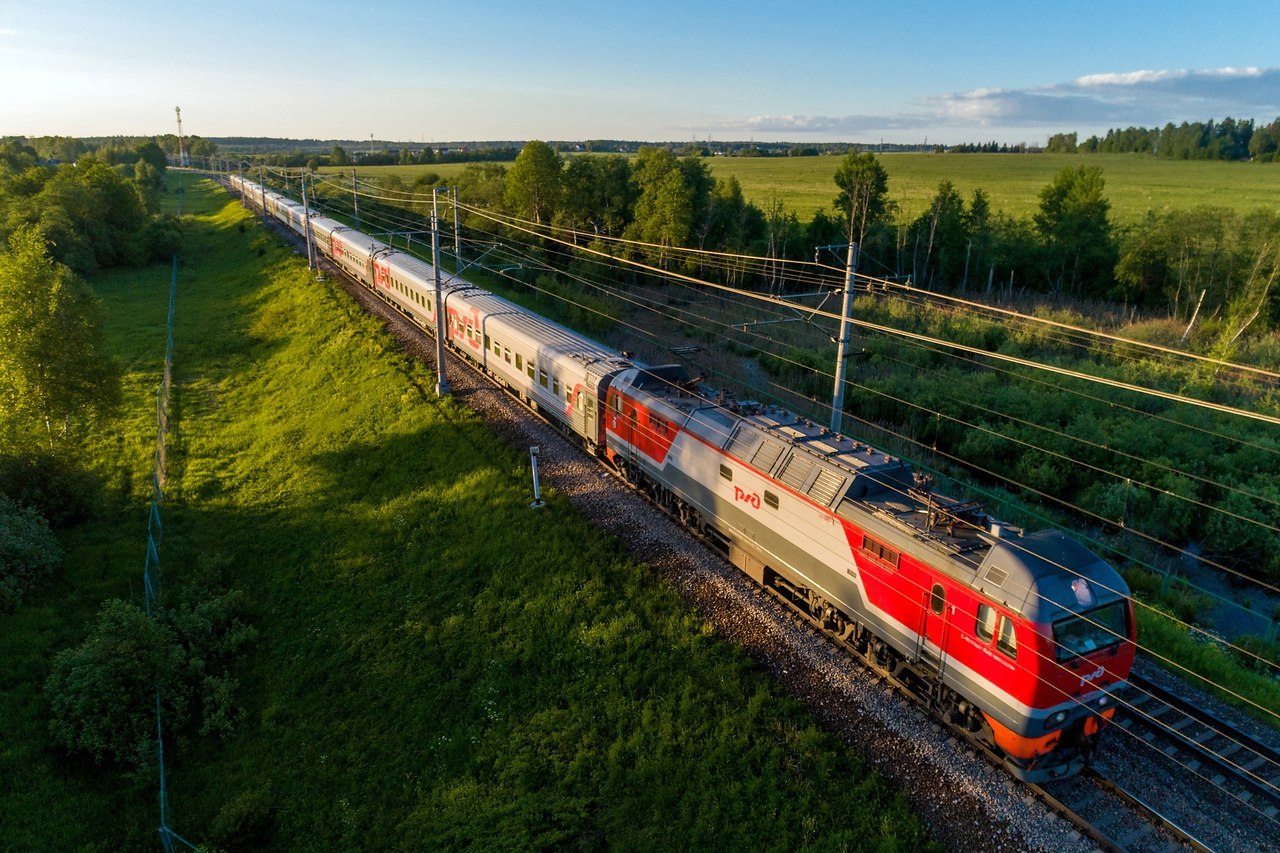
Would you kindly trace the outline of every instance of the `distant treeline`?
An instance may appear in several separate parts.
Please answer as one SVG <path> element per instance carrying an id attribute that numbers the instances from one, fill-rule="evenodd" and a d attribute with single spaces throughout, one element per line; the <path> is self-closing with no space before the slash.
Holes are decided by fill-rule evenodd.
<path id="1" fill-rule="evenodd" d="M 179 152 L 179 141 L 175 133 L 155 136 L 119 136 L 79 138 L 64 136 L 18 137 L 0 137 L 0 144 L 18 149 L 24 149 L 38 161 L 44 163 L 73 163 L 82 156 L 91 155 L 97 160 L 112 165 L 131 164 L 139 158 L 139 151 L 153 143 L 169 158 L 176 158 Z M 213 155 L 219 148 L 214 141 L 197 136 L 185 136 L 183 142 L 188 156 L 202 158 Z"/>
<path id="2" fill-rule="evenodd" d="M 1269 162 L 1280 160 L 1280 117 L 1265 125 L 1257 126 L 1253 120 L 1238 120 L 1228 117 L 1220 121 L 1168 123 L 1162 128 L 1148 128 L 1132 127 L 1108 130 L 1104 138 L 1094 135 L 1080 143 L 1076 132 L 1051 135 L 1045 150 L 1049 153 L 1145 153 L 1169 159 L 1204 160 L 1251 160 Z"/>

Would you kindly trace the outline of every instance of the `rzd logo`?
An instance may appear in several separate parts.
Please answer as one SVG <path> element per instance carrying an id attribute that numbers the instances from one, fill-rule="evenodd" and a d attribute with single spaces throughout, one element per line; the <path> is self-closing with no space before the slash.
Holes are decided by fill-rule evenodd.
<path id="1" fill-rule="evenodd" d="M 753 492 L 748 493 L 739 487 L 734 486 L 734 500 L 737 502 L 742 502 L 747 504 L 756 509 L 760 508 L 761 503 L 760 494 Z"/>
<path id="2" fill-rule="evenodd" d="M 1096 670 L 1081 677 L 1080 685 L 1083 686 L 1087 683 L 1100 678 L 1104 675 L 1105 671 L 1104 667 L 1098 667 Z"/>

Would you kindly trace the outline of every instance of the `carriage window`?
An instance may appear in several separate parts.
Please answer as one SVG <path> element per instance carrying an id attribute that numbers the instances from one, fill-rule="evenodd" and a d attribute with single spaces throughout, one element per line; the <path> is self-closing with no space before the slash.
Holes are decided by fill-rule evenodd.
<path id="1" fill-rule="evenodd" d="M 1001 619 L 999 637 L 997 641 L 997 648 L 1003 653 L 1011 658 L 1017 658 L 1017 645 L 1013 621 L 1006 616 Z"/>
<path id="2" fill-rule="evenodd" d="M 527 363 L 526 373 L 530 379 L 535 379 L 535 364 L 532 360 Z"/>
<path id="3" fill-rule="evenodd" d="M 931 591 L 931 603 L 930 601 L 931 610 L 936 614 L 942 614 L 945 604 L 945 590 L 941 584 L 934 584 Z"/>
<path id="4" fill-rule="evenodd" d="M 559 381 L 557 377 L 553 377 L 552 384 L 552 389 L 554 394 L 558 395 L 560 390 L 560 386 Z M 542 383 L 545 385 L 545 381 Z"/>
<path id="5" fill-rule="evenodd" d="M 517 353 L 515 356 L 515 365 L 517 370 L 523 370 L 523 358 L 521 354 Z"/>
<path id="6" fill-rule="evenodd" d="M 544 387 L 548 387 L 548 376 L 545 369 L 538 370 L 538 379 L 540 384 Z"/>
<path id="7" fill-rule="evenodd" d="M 504 347 L 504 351 L 503 354 L 504 358 L 507 363 L 511 363 L 512 359 L 512 354 L 510 350 Z"/>

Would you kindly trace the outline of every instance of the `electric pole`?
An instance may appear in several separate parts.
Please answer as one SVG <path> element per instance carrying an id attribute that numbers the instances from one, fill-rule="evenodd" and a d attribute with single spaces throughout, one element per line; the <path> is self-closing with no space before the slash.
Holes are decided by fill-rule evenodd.
<path id="1" fill-rule="evenodd" d="M 854 276 L 858 255 L 858 244 L 851 242 L 848 247 L 845 286 L 843 296 L 837 360 L 830 430 L 835 433 L 841 433 L 845 379 L 849 351 L 850 319 L 853 296 Z"/>

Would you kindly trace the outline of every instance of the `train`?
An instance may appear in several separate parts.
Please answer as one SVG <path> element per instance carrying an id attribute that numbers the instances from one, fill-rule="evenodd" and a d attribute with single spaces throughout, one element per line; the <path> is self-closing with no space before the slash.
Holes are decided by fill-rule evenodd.
<path id="1" fill-rule="evenodd" d="M 650 365 L 617 351 L 251 180 L 233 174 L 229 183 L 245 200 L 305 238 L 308 227 L 316 250 L 426 332 L 435 334 L 437 296 L 446 346 L 526 404 L 684 525 L 700 534 L 736 567 L 874 668 L 904 686 L 940 718 L 996 754 L 1015 777 L 1035 784 L 1069 777 L 1083 770 L 1103 730 L 1126 700 L 1136 648 L 1135 620 L 1128 586 L 1114 567 L 1073 538 L 1055 529 L 1026 532 L 988 515 L 981 503 L 943 495 L 907 461 L 777 406 L 741 399 L 707 385 L 680 364 Z"/>

